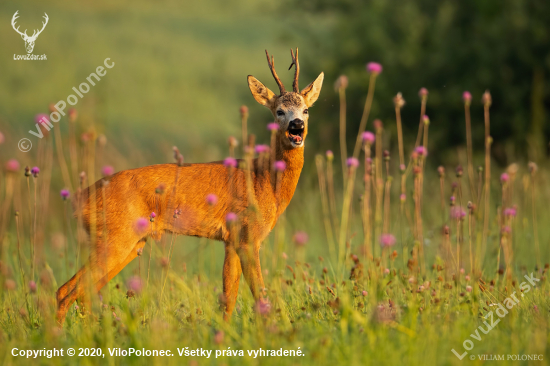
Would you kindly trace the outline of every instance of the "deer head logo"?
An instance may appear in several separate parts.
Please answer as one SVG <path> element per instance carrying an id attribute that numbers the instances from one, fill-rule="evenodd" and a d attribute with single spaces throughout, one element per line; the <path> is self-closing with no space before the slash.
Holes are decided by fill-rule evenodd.
<path id="1" fill-rule="evenodd" d="M 13 17 L 11 23 L 14 30 L 21 35 L 22 38 L 25 42 L 25 47 L 27 51 L 27 53 L 32 53 L 35 43 L 36 39 L 41 32 L 43 31 L 47 24 L 49 19 L 46 13 L 44 17 L 46 21 L 42 23 L 43 25 L 42 29 L 38 31 L 36 30 L 35 29 L 32 36 L 28 36 L 26 33 L 27 29 L 23 32 L 19 31 L 19 25 L 16 29 L 16 20 L 18 17 L 18 12 L 17 10 Z"/>

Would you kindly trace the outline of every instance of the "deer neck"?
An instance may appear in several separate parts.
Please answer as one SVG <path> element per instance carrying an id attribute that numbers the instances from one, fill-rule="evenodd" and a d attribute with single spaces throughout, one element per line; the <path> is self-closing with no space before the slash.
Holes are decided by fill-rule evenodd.
<path id="1" fill-rule="evenodd" d="M 286 167 L 284 171 L 280 173 L 275 190 L 275 194 L 277 201 L 279 213 L 285 210 L 293 196 L 304 164 L 304 148 L 286 149 L 282 147 L 282 143 L 280 141 L 277 145 L 276 154 L 275 153 L 276 160 L 281 160 L 286 163 Z"/>

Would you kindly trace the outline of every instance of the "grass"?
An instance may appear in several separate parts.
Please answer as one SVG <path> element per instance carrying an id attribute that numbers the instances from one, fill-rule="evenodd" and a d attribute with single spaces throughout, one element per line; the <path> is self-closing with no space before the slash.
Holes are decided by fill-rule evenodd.
<path id="1" fill-rule="evenodd" d="M 31 120 L 44 104 L 45 87 L 30 88 L 31 78 L 38 85 L 52 85 L 52 100 L 64 98 L 67 90 L 102 62 L 105 53 L 118 63 L 90 98 L 78 105 L 79 115 L 73 123 L 64 118 L 46 138 L 35 142 L 32 152 L 16 156 L 25 164 L 42 169 L 37 178 L 4 169 L 0 172 L 0 248 L 0 359 L 5 365 L 29 363 L 25 357 L 12 357 L 13 348 L 24 350 L 94 348 L 107 356 L 41 358 L 39 362 L 51 364 L 221 364 L 228 365 L 363 364 L 451 365 L 464 363 L 483 364 L 483 359 L 503 355 L 505 364 L 545 362 L 549 357 L 550 286 L 547 279 L 550 232 L 547 228 L 550 168 L 547 160 L 537 161 L 538 166 L 521 161 L 504 169 L 493 164 L 490 175 L 476 169 L 493 161 L 482 146 L 439 160 L 462 163 L 462 170 L 449 162 L 444 173 L 431 164 L 432 155 L 414 157 L 416 136 L 393 136 L 394 126 L 373 123 L 368 102 L 365 108 L 366 129 L 375 132 L 374 146 L 363 144 L 357 168 L 340 165 L 347 160 L 306 149 L 306 164 L 294 199 L 263 246 L 261 256 L 271 309 L 255 311 L 255 304 L 243 278 L 236 309 L 230 323 L 223 322 L 218 301 L 221 291 L 222 243 L 176 236 L 169 266 L 171 236 L 156 242 L 150 238 L 143 252 L 101 291 L 101 295 L 91 294 L 91 309 L 73 306 L 62 329 L 55 322 L 55 290 L 73 275 L 87 254 L 84 234 L 71 213 L 70 203 L 58 195 L 66 187 L 55 144 L 58 132 L 73 187 L 78 185 L 80 170 L 98 178 L 104 165 L 113 165 L 117 170 L 169 160 L 175 134 L 184 135 L 186 161 L 213 160 L 229 155 L 225 142 L 230 133 L 240 137 L 238 108 L 247 94 L 244 76 L 256 71 L 269 81 L 260 45 L 268 36 L 250 31 L 265 26 L 261 17 L 250 20 L 250 14 L 260 10 L 245 2 L 237 8 L 223 8 L 243 22 L 228 22 L 226 17 L 195 4 L 185 22 L 170 14 L 179 4 L 168 2 L 163 9 L 138 2 L 123 22 L 111 15 L 120 8 L 106 1 L 83 11 L 64 3 L 52 2 L 51 7 L 64 16 L 50 16 L 52 39 L 40 38 L 37 47 L 44 47 L 49 55 L 75 61 L 62 68 L 56 63 L 41 65 L 29 76 L 24 66 L 11 63 L 0 79 L 14 88 L 0 90 L 0 109 L 6 111 L 1 128 L 7 139 L 0 147 L 0 164 L 6 166 L 23 131 L 15 122 Z M 170 350 L 174 357 L 109 356 L 109 349 Z M 62 34 L 56 19 L 74 23 L 77 33 L 100 39 L 87 50 L 74 34 Z M 301 351 L 304 356 L 249 356 L 248 350 Z M 257 142 L 270 144 L 264 124 L 249 121 L 249 133 L 257 133 Z M 495 304 L 507 302 L 514 292 L 519 301 L 501 319 Z M 428 138 L 430 125 L 422 125 L 417 144 L 431 148 L 438 142 Z M 212 350 L 211 358 L 178 355 L 183 348 Z M 95 132 L 75 142 L 78 159 L 70 157 L 71 139 L 83 132 Z M 10 2 L 0 12 L 5 29 L 15 8 Z M 156 42 L 167 37 L 190 46 L 185 50 Z M 2 39 L 1 47 L 23 47 L 18 37 Z M 380 247 L 381 234 L 394 235 L 395 246 Z M 310 237 L 305 245 L 298 245 L 292 237 L 301 230 Z M 538 355 L 543 361 L 512 361 L 508 357 Z M 140 289 L 129 290 L 136 275 L 147 283 Z M 541 280 L 527 291 L 525 274 Z M 404 151 L 406 168 L 401 170 L 397 151 Z M 496 326 L 485 335 L 492 314 Z M 461 354 L 473 344 L 462 361 L 451 350 Z M 348 131 L 348 142 L 355 142 L 355 131 Z M 76 49 L 65 51 L 63 38 Z M 242 351 L 244 356 L 228 356 L 229 351 Z M 472 121 L 481 121 L 488 116 L 472 116 Z M 370 152 L 374 167 L 363 157 Z M 451 217 L 462 209 L 466 216 Z M 227 60 L 221 54 L 240 55 Z M 317 117 L 313 107 L 311 129 Z M 377 96 L 372 82 L 369 94 Z M 152 158 L 148 151 L 162 151 Z"/>
<path id="2" fill-rule="evenodd" d="M 393 364 L 455 363 L 472 361 L 459 361 L 451 351 L 464 352 L 463 342 L 469 339 L 475 347 L 468 355 L 547 355 L 549 288 L 546 278 L 548 266 L 541 267 L 548 255 L 548 247 L 542 244 L 540 257 L 535 254 L 534 235 L 539 235 L 541 243 L 547 243 L 548 233 L 543 224 L 537 233 L 533 231 L 533 214 L 542 224 L 548 217 L 544 205 L 550 192 L 543 188 L 549 171 L 541 166 L 532 176 L 526 168 L 509 168 L 512 177 L 504 187 L 504 199 L 517 210 L 517 216 L 508 218 L 511 232 L 502 236 L 503 208 L 497 198 L 502 187 L 496 177 L 492 185 L 494 205 L 490 211 L 489 234 L 483 248 L 483 210 L 476 210 L 461 220 L 449 218 L 447 201 L 452 191 L 457 192 L 456 179 L 438 175 L 426 164 L 423 211 L 424 259 L 420 257 L 415 206 L 410 198 L 403 202 L 398 200 L 401 188 L 394 184 L 389 216 L 377 212 L 375 197 L 380 193 L 374 183 L 370 210 L 373 214 L 371 234 L 387 230 L 400 239 L 389 250 L 379 247 L 377 238 L 368 244 L 374 259 L 364 258 L 360 197 L 364 185 L 356 178 L 355 189 L 335 194 L 336 216 L 344 200 L 350 205 L 349 230 L 344 232 L 343 257 L 334 254 L 324 233 L 321 200 L 331 189 L 320 191 L 311 184 L 318 178 L 306 166 L 304 180 L 292 203 L 263 247 L 262 260 L 272 308 L 265 316 L 258 313 L 246 285 L 241 286 L 237 309 L 230 324 L 223 322 L 217 301 L 221 291 L 221 244 L 183 237 L 177 238 L 169 272 L 165 265 L 170 239 L 154 243 L 150 238 L 144 254 L 132 263 L 101 292 L 101 296 L 92 295 L 92 308 L 87 313 L 73 306 L 63 328 L 59 329 L 54 321 L 56 288 L 72 275 L 79 261 L 86 257 L 85 250 L 78 255 L 79 228 L 70 214 L 69 202 L 61 200 L 58 190 L 46 188 L 61 180 L 58 168 L 53 168 L 53 135 L 48 135 L 37 148 L 47 153 L 39 160 L 44 166 L 37 177 L 24 177 L 23 173 L 4 171 L 3 225 L 7 225 L 7 231 L 3 232 L 1 338 L 0 354 L 7 364 L 27 363 L 24 357 L 11 357 L 12 349 L 100 348 L 104 354 L 110 349 L 165 349 L 177 354 L 177 349 L 243 350 L 244 356 L 221 356 L 209 358 L 172 356 L 165 359 L 115 356 L 78 358 L 78 362 L 94 364 L 107 361 L 111 364 L 146 363 L 294 364 L 298 363 Z M 477 329 L 490 319 L 489 313 L 515 291 L 518 297 L 523 276 L 532 273 L 542 281 L 531 289 L 487 335 L 479 332 L 480 340 L 471 339 Z M 304 357 L 248 357 L 247 350 L 302 350 Z M 128 293 L 128 279 L 134 276 L 146 277 L 152 247 L 151 278 L 142 291 Z M 319 156 L 321 179 L 332 189 L 328 166 L 336 161 Z M 291 236 L 298 230 L 309 232 L 309 241 L 303 246 L 295 245 Z M 32 244 L 36 248 L 35 291 L 30 288 Z M 406 178 L 405 192 L 414 198 L 413 177 Z M 75 362 L 74 358 L 58 357 L 51 361 L 62 365 Z M 79 143 L 80 157 L 96 142 Z M 441 178 L 443 182 L 445 202 L 442 208 L 438 193 Z M 98 172 L 105 155 L 98 147 L 96 159 Z M 335 231 L 338 218 L 329 213 L 328 225 Z M 463 205 L 470 197 L 465 185 L 459 199 Z M 475 264 L 470 262 L 468 242 L 473 241 Z M 383 141 L 383 130 L 379 125 L 376 141 Z M 475 220 L 471 237 L 466 227 Z M 504 250 L 513 253 L 513 258 L 505 258 Z M 450 233 L 446 236 L 442 224 L 448 225 Z M 457 237 L 457 226 L 463 233 Z M 538 187 L 533 194 L 533 181 Z M 462 258 L 457 268 L 456 257 Z"/>

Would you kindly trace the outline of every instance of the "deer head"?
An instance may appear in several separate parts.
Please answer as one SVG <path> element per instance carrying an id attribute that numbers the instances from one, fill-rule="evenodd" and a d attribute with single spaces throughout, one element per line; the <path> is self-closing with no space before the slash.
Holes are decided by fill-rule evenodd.
<path id="1" fill-rule="evenodd" d="M 273 56 L 270 57 L 266 49 L 267 61 L 272 74 L 279 88 L 280 94 L 276 95 L 256 78 L 250 75 L 248 77 L 248 84 L 253 96 L 258 103 L 269 108 L 279 125 L 278 138 L 282 141 L 283 145 L 286 149 L 300 148 L 304 146 L 304 142 L 308 129 L 308 109 L 318 98 L 322 85 L 324 74 L 322 73 L 318 76 L 316 80 L 300 91 L 298 85 L 299 73 L 298 50 L 296 48 L 296 56 L 291 49 L 292 62 L 288 70 L 295 66 L 295 71 L 292 92 L 287 92 L 283 84 L 276 73 Z"/>
<path id="2" fill-rule="evenodd" d="M 36 39 L 41 32 L 43 31 L 47 24 L 49 19 L 46 13 L 44 17 L 46 21 L 42 23 L 43 25 L 42 29 L 38 31 L 36 30 L 35 29 L 32 36 L 28 36 L 26 33 L 27 29 L 23 32 L 19 31 L 19 27 L 16 28 L 16 20 L 18 17 L 18 12 L 17 10 L 13 17 L 11 23 L 14 30 L 21 35 L 22 38 L 25 42 L 25 47 L 27 51 L 27 53 L 32 53 Z"/>

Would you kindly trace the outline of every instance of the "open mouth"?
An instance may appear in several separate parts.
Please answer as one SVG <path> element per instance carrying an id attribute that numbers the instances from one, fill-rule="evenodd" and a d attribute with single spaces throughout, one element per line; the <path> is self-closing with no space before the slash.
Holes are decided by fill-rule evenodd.
<path id="1" fill-rule="evenodd" d="M 304 128 L 291 125 L 289 127 L 287 131 L 287 135 L 290 141 L 293 145 L 298 146 L 302 144 L 303 140 Z"/>

